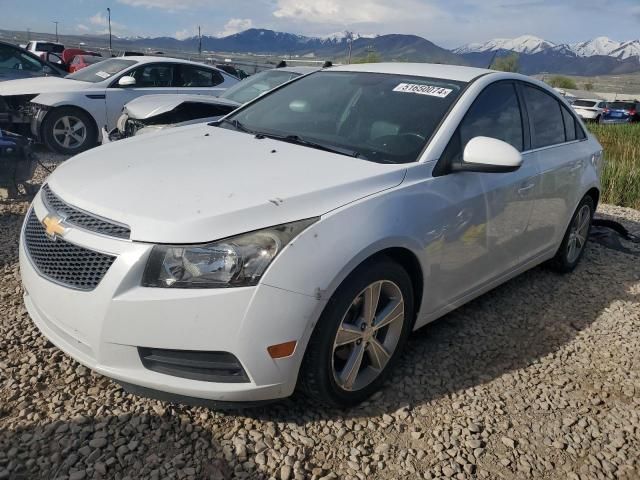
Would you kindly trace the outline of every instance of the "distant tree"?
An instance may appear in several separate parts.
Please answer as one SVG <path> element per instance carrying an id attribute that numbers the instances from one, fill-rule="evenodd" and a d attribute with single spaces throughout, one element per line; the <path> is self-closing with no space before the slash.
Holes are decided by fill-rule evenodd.
<path id="1" fill-rule="evenodd" d="M 512 72 L 517 73 L 519 70 L 519 57 L 515 52 L 506 56 L 496 58 L 492 63 L 490 67 L 492 69 L 505 72 Z"/>
<path id="2" fill-rule="evenodd" d="M 594 87 L 593 83 L 589 82 L 588 82 L 583 85 L 584 90 L 588 91 L 592 91 Z"/>
<path id="3" fill-rule="evenodd" d="M 373 51 L 369 51 L 366 55 L 359 57 L 354 58 L 351 62 L 355 64 L 372 63 L 378 63 L 382 61 L 381 57 L 378 53 Z"/>
<path id="4" fill-rule="evenodd" d="M 558 75 L 550 78 L 547 82 L 550 85 L 555 88 L 568 89 L 577 89 L 576 82 L 572 79 L 568 77 Z"/>

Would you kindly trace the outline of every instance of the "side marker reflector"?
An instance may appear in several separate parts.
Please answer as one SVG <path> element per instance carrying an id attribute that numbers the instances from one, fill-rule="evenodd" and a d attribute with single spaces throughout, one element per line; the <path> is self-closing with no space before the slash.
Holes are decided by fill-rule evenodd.
<path id="1" fill-rule="evenodd" d="M 297 342 L 295 341 L 291 341 L 285 343 L 269 346 L 267 350 L 270 356 L 274 359 L 289 357 L 294 353 Z"/>

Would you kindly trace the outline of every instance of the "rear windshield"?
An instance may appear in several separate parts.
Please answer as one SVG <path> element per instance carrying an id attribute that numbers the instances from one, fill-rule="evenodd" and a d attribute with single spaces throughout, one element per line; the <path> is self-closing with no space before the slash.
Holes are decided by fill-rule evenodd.
<path id="1" fill-rule="evenodd" d="M 594 101 L 582 100 L 576 100 L 573 104 L 574 106 L 581 107 L 596 107 L 594 106 L 598 103 Z"/>
<path id="2" fill-rule="evenodd" d="M 635 104 L 631 102 L 612 102 L 608 103 L 608 108 L 613 109 L 631 110 L 635 108 Z"/>
<path id="3" fill-rule="evenodd" d="M 342 150 L 344 154 L 371 161 L 383 163 L 404 163 L 416 161 L 429 140 L 466 83 L 442 79 L 382 73 L 321 71 L 308 75 L 266 95 L 228 118 L 255 133 L 278 136 L 294 143 L 304 141 Z M 221 126 L 233 128 L 227 120 Z"/>
<path id="4" fill-rule="evenodd" d="M 118 59 L 108 59 L 89 66 L 64 77 L 69 79 L 94 83 L 101 82 L 136 64 L 138 62 L 132 60 Z"/>
<path id="5" fill-rule="evenodd" d="M 62 53 L 65 48 L 63 45 L 53 43 L 41 42 L 36 43 L 36 51 L 51 53 Z"/>

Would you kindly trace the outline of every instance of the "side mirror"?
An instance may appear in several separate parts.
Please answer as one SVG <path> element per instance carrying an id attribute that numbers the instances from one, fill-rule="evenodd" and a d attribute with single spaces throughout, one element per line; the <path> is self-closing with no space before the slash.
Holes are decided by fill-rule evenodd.
<path id="1" fill-rule="evenodd" d="M 129 76 L 124 76 L 119 79 L 118 84 L 119 86 L 124 87 L 130 87 L 135 86 L 136 82 L 136 78 Z"/>
<path id="2" fill-rule="evenodd" d="M 502 173 L 516 171 L 522 164 L 522 156 L 520 152 L 511 145 L 501 140 L 488 137 L 478 136 L 470 140 L 465 147 L 463 154 L 462 162 L 455 162 L 452 166 L 452 171 L 466 171 L 481 172 Z"/>

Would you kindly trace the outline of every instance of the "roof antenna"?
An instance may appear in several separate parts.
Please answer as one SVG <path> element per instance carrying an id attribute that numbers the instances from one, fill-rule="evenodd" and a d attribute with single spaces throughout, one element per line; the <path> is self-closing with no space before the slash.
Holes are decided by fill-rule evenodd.
<path id="1" fill-rule="evenodd" d="M 333 66 L 333 65 L 332 61 L 326 60 L 328 61 L 325 61 L 322 67 L 323 69 L 325 68 L 329 68 Z"/>
<path id="2" fill-rule="evenodd" d="M 286 61 L 282 60 L 276 65 L 275 69 L 282 68 L 288 67 Z"/>

